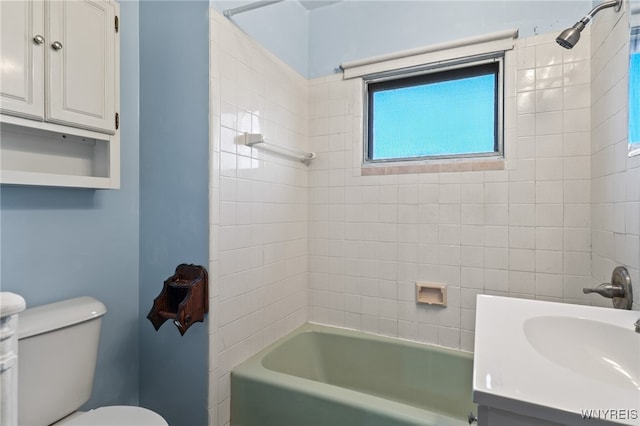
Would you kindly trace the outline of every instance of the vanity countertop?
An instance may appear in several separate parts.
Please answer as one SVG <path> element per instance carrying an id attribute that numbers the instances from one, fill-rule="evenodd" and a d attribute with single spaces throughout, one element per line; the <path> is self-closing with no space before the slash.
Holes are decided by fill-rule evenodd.
<path id="1" fill-rule="evenodd" d="M 640 316 L 640 312 L 614 309 L 485 295 L 479 295 L 477 301 L 473 389 L 474 401 L 479 404 L 568 425 L 586 425 L 607 424 L 640 425 L 640 334 L 634 331 L 634 323 Z M 590 415 L 596 419 L 583 419 L 583 415 Z"/>

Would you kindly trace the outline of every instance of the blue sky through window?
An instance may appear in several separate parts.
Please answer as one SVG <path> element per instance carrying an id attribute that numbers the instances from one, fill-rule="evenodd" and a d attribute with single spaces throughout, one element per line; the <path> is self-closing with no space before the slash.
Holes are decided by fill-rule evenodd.
<path id="1" fill-rule="evenodd" d="M 630 90 L 629 97 L 629 143 L 634 144 L 640 143 L 640 51 L 631 55 L 630 60 L 629 89 Z"/>
<path id="2" fill-rule="evenodd" d="M 378 91 L 373 94 L 373 147 L 369 155 L 372 160 L 494 152 L 496 136 L 496 76 L 491 74 Z"/>

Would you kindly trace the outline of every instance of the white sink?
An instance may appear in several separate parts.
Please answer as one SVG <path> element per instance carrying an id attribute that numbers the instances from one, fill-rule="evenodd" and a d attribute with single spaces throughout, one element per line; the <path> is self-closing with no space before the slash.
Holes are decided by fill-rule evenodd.
<path id="1" fill-rule="evenodd" d="M 634 323 L 640 316 L 640 312 L 482 295 L 477 300 L 476 330 L 474 364 L 474 400 L 480 404 L 563 424 L 611 424 L 640 425 L 640 334 L 634 332 Z M 590 410 L 622 410 L 626 415 L 621 418 L 595 422 L 582 419 L 582 414 Z"/>
<path id="2" fill-rule="evenodd" d="M 536 316 L 524 321 L 523 330 L 531 346 L 540 354 L 558 365 L 595 380 L 609 383 L 630 391 L 637 391 L 640 387 L 640 346 L 634 331 L 629 327 L 625 328 L 584 318 L 556 316 Z"/>

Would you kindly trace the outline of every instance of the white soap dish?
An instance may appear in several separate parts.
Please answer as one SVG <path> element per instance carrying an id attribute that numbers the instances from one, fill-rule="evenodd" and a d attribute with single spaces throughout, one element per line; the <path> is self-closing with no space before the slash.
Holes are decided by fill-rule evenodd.
<path id="1" fill-rule="evenodd" d="M 416 303 L 442 306 L 446 307 L 447 303 L 447 286 L 443 284 L 423 282 L 416 282 Z"/>

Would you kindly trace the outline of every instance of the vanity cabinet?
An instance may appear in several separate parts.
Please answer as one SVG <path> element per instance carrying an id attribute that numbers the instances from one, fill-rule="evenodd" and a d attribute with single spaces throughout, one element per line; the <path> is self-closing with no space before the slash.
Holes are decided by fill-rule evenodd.
<path id="1" fill-rule="evenodd" d="M 119 5 L 111 0 L 22 0 L 18 1 L 0 1 L 0 80 L 1 164 L 0 182 L 4 184 L 17 184 L 106 188 L 119 188 Z"/>
<path id="2" fill-rule="evenodd" d="M 515 412 L 499 409 L 492 407 L 481 405 L 478 408 L 478 426 L 563 426 L 563 424 L 546 420 L 533 416 L 523 415 Z M 601 426 L 599 422 L 597 426 Z"/>

